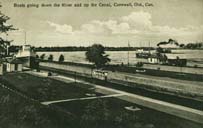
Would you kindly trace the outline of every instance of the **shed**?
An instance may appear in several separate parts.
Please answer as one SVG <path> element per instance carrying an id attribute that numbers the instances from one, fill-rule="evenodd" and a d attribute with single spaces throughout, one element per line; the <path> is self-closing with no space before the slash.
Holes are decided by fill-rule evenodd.
<path id="1" fill-rule="evenodd" d="M 13 60 L 9 60 L 7 63 L 7 72 L 21 71 L 22 71 L 23 65 L 22 67 L 23 63 L 23 62 L 18 59 L 11 59 Z"/>
<path id="2" fill-rule="evenodd" d="M 185 58 L 184 57 L 182 54 L 176 55 L 178 54 L 167 54 L 166 57 L 167 55 L 167 59 L 168 65 L 175 66 L 186 66 L 187 64 L 187 59 Z"/>

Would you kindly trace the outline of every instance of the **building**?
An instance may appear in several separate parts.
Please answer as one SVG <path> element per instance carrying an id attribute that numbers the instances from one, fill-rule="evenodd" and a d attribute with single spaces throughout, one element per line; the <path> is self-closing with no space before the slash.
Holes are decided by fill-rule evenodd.
<path id="1" fill-rule="evenodd" d="M 14 58 L 16 59 L 7 60 L 6 67 L 7 72 L 23 71 L 21 70 L 23 70 L 23 62 L 21 60 Z"/>
<path id="2" fill-rule="evenodd" d="M 5 65 L 4 60 L 0 59 L 0 75 L 3 75 L 6 71 L 6 63 Z"/>
<path id="3" fill-rule="evenodd" d="M 23 45 L 21 49 L 19 50 L 15 56 L 17 58 L 22 57 L 35 56 L 35 52 L 32 50 L 31 45 Z"/>
<path id="4" fill-rule="evenodd" d="M 34 51 L 32 49 L 30 45 L 23 45 L 22 47 L 15 56 L 17 58 L 22 61 L 24 67 L 26 67 L 33 68 L 31 67 L 35 66 L 35 59 L 36 55 Z"/>
<path id="5" fill-rule="evenodd" d="M 0 75 L 3 75 L 4 73 L 4 66 L 3 61 L 0 60 Z"/>
<path id="6" fill-rule="evenodd" d="M 159 54 L 154 54 L 150 55 L 148 59 L 148 63 L 155 64 L 163 64 L 173 66 L 186 66 L 187 64 L 187 59 L 180 57 L 180 55 L 178 56 L 175 54 L 161 54 L 157 53 Z"/>
<path id="7" fill-rule="evenodd" d="M 187 60 L 185 56 L 183 55 L 185 54 L 178 54 L 180 55 L 174 54 L 166 54 L 167 58 L 167 64 L 173 66 L 186 66 L 187 64 Z"/>
<path id="8" fill-rule="evenodd" d="M 160 61 L 158 57 L 156 56 L 158 55 L 150 55 L 150 57 L 148 59 L 148 63 L 154 64 L 158 64 Z"/>
<path id="9" fill-rule="evenodd" d="M 181 66 L 182 67 L 187 65 L 187 59 L 180 59 L 176 58 L 178 59 L 168 59 L 167 62 L 168 60 L 168 65 L 175 66 Z"/>

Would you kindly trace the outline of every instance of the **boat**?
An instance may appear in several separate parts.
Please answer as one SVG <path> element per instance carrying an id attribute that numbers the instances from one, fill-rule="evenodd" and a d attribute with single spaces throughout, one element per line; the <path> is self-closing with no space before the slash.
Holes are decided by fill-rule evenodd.
<path id="1" fill-rule="evenodd" d="M 136 54 L 136 58 L 142 58 L 146 59 L 149 58 L 149 57 L 151 54 L 148 50 L 140 49 L 136 51 L 138 52 L 134 53 Z"/>

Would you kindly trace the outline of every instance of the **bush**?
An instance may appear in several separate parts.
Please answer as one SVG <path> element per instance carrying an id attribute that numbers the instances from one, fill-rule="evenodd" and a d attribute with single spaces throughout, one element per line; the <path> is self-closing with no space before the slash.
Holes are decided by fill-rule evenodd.
<path id="1" fill-rule="evenodd" d="M 64 56 L 61 54 L 59 58 L 59 62 L 64 62 Z"/>
<path id="2" fill-rule="evenodd" d="M 45 56 L 45 54 L 42 54 L 40 57 L 41 60 L 44 60 Z"/>
<path id="3" fill-rule="evenodd" d="M 39 55 L 36 55 L 36 59 L 39 59 Z"/>
<path id="4" fill-rule="evenodd" d="M 136 67 L 142 67 L 144 64 L 141 62 L 137 62 Z"/>
<path id="5" fill-rule="evenodd" d="M 51 53 L 50 56 L 48 58 L 49 61 L 53 61 L 53 55 Z"/>
<path id="6" fill-rule="evenodd" d="M 194 68 L 198 68 L 198 65 L 194 65 Z"/>

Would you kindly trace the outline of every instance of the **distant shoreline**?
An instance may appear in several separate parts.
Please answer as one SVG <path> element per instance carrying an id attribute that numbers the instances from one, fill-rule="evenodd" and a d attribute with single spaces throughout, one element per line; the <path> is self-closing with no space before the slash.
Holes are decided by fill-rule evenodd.
<path id="1" fill-rule="evenodd" d="M 38 47 L 34 48 L 35 50 L 35 52 L 67 52 L 82 51 L 88 51 L 89 47 L 74 47 L 70 46 L 72 47 Z M 139 49 L 150 50 L 156 50 L 156 47 L 105 47 L 105 51 L 135 51 Z M 170 48 L 168 49 L 175 50 L 175 49 L 182 50 L 203 50 L 203 48 L 190 49 L 188 48 Z"/>

